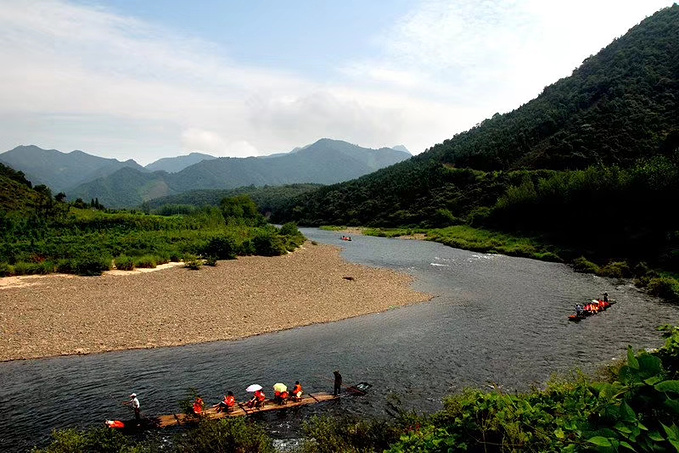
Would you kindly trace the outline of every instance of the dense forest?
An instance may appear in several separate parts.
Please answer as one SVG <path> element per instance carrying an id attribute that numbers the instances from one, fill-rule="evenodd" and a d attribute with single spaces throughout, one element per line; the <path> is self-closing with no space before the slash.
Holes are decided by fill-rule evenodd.
<path id="1" fill-rule="evenodd" d="M 603 262 L 623 258 L 649 262 L 675 272 L 679 271 L 677 233 L 679 226 L 670 212 L 677 203 L 679 164 L 679 5 L 658 11 L 582 64 L 572 75 L 549 86 L 535 99 L 507 114 L 498 114 L 415 157 L 356 180 L 322 188 L 285 201 L 273 213 L 274 222 L 295 221 L 304 225 L 360 225 L 378 227 L 441 228 L 463 224 L 495 231 L 539 238 L 540 242 L 557 245 L 567 251 L 565 259 L 583 254 Z"/>
<path id="2" fill-rule="evenodd" d="M 139 209 L 153 213 L 167 215 L 190 212 L 196 209 L 211 206 L 219 206 L 222 199 L 246 195 L 259 207 L 261 212 L 266 215 L 270 214 L 273 208 L 278 206 L 290 199 L 323 186 L 319 184 L 290 184 L 292 185 L 256 187 L 252 185 L 231 189 L 210 189 L 194 190 L 175 195 L 162 197 L 151 200 L 141 205 Z"/>

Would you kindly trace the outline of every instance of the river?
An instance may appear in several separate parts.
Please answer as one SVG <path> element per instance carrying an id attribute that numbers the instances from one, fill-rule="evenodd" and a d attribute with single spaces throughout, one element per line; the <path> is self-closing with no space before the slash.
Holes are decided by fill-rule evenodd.
<path id="1" fill-rule="evenodd" d="M 274 383 L 301 381 L 307 391 L 332 391 L 332 371 L 339 368 L 347 384 L 365 381 L 374 385 L 368 395 L 276 413 L 258 415 L 274 438 L 296 437 L 302 421 L 315 414 L 352 414 L 381 417 L 399 405 L 404 409 L 430 412 L 441 408 L 443 396 L 468 386 L 499 385 L 508 390 L 526 390 L 532 385 L 543 385 L 553 373 L 579 368 L 589 371 L 623 356 L 628 344 L 636 348 L 660 346 L 663 340 L 654 327 L 679 321 L 679 308 L 640 293 L 632 284 L 573 272 L 567 265 L 465 251 L 430 242 L 355 236 L 351 242 L 339 241 L 339 233 L 312 229 L 301 229 L 309 239 L 343 247 L 342 257 L 353 262 L 407 272 L 415 277 L 414 288 L 437 295 L 429 302 L 333 323 L 305 327 L 238 340 L 177 347 L 0 363 L 0 451 L 25 451 L 34 445 L 45 446 L 53 429 L 102 426 L 104 419 L 130 418 L 129 410 L 121 405 L 132 391 L 138 393 L 144 415 L 173 413 L 192 387 L 198 389 L 208 403 L 216 403 L 226 390 L 233 390 L 239 399 L 246 399 L 245 386 L 258 382 L 267 389 Z M 619 302 L 609 310 L 576 324 L 566 320 L 574 305 L 606 292 Z"/>

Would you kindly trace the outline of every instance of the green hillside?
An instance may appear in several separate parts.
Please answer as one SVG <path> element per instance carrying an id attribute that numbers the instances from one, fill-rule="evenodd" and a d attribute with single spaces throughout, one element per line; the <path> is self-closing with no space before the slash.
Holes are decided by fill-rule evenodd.
<path id="1" fill-rule="evenodd" d="M 32 183 L 26 179 L 24 174 L 0 163 L 0 217 L 10 212 L 26 212 L 31 211 L 42 204 L 44 197 L 38 192 L 32 188 Z"/>
<path id="2" fill-rule="evenodd" d="M 639 259 L 660 261 L 679 270 L 674 233 L 679 227 L 669 212 L 678 200 L 677 191 L 679 124 L 679 5 L 658 11 L 582 64 L 572 75 L 544 89 L 542 95 L 509 113 L 495 116 L 407 161 L 352 181 L 323 188 L 300 197 L 275 211 L 276 222 L 294 220 L 307 225 L 335 224 L 342 225 L 444 227 L 464 223 L 518 234 L 536 236 L 547 243 L 557 244 L 572 251 L 596 255 L 603 259 L 633 256 Z"/>

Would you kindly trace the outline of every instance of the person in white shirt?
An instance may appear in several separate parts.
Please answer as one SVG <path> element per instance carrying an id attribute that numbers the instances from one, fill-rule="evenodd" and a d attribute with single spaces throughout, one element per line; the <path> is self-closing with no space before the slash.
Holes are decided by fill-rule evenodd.
<path id="1" fill-rule="evenodd" d="M 135 419 L 140 422 L 140 403 L 135 392 L 130 395 L 130 401 L 126 404 L 128 404 L 133 408 L 135 415 Z"/>

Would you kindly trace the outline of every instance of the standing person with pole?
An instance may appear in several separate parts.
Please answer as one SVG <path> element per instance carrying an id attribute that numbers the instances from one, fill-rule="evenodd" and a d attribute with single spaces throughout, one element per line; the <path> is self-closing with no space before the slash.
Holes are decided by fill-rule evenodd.
<path id="1" fill-rule="evenodd" d="M 338 370 L 333 371 L 334 377 L 334 396 L 335 396 L 339 395 L 342 384 L 342 377 Z"/>
<path id="2" fill-rule="evenodd" d="M 123 403 L 133 408 L 135 414 L 135 418 L 137 422 L 141 422 L 140 411 L 140 403 L 135 392 L 130 395 L 130 401 Z"/>

